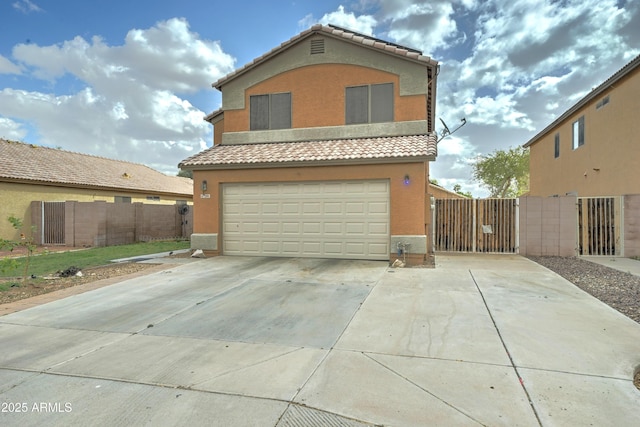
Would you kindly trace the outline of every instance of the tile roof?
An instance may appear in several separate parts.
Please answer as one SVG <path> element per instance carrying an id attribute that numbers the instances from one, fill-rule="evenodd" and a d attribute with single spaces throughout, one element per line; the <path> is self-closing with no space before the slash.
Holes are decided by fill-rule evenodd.
<path id="1" fill-rule="evenodd" d="M 434 134 L 401 136 L 313 141 L 299 142 L 286 142 L 251 144 L 230 144 L 214 146 L 181 162 L 180 167 L 197 168 L 208 165 L 214 169 L 225 168 L 257 167 L 261 166 L 280 167 L 306 165 L 316 165 L 340 163 L 377 163 L 395 161 L 417 161 L 434 160 L 437 154 L 436 139 Z"/>
<path id="2" fill-rule="evenodd" d="M 370 48 L 379 50 L 384 52 L 402 57 L 406 59 L 424 63 L 435 67 L 439 63 L 428 56 L 423 55 L 420 51 L 352 31 L 332 25 L 326 25 L 316 24 L 273 49 L 240 68 L 214 82 L 212 86 L 218 89 L 224 84 L 279 53 L 279 52 L 316 33 L 322 33 L 326 35 L 338 38 Z"/>
<path id="3" fill-rule="evenodd" d="M 192 179 L 163 174 L 145 165 L 122 161 L 18 142 L 0 139 L 0 181 L 13 181 L 55 184 L 73 187 L 111 189 L 139 192 L 181 195 L 191 197 L 193 193 Z"/>
<path id="4" fill-rule="evenodd" d="M 539 140 L 550 131 L 554 129 L 565 120 L 575 113 L 592 100 L 600 96 L 619 81 L 640 67 L 640 55 L 638 55 L 614 74 L 590 92 L 559 117 L 532 138 L 527 143 L 523 144 L 525 148 L 530 146 Z"/>

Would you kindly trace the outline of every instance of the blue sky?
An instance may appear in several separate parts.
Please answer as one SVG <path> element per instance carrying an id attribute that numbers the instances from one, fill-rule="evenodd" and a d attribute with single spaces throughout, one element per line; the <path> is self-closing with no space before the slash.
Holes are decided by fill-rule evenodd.
<path id="1" fill-rule="evenodd" d="M 469 124 L 439 144 L 439 156 L 431 168 L 431 177 L 449 189 L 458 184 L 478 197 L 488 193 L 471 179 L 471 163 L 480 156 L 524 143 L 561 113 L 640 53 L 640 0 L 463 0 L 451 1 L 379 0 L 329 1 L 238 1 L 234 2 L 178 0 L 0 0 L 0 137 L 140 163 L 174 175 L 181 160 L 211 145 L 211 126 L 201 119 L 220 106 L 220 95 L 210 84 L 318 22 L 331 23 L 421 50 L 442 64 L 438 82 L 436 114 L 454 128 L 464 116 Z"/>

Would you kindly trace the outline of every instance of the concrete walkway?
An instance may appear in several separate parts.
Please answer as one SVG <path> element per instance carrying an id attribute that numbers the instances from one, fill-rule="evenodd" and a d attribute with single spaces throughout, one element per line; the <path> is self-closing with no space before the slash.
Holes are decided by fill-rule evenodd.
<path id="1" fill-rule="evenodd" d="M 628 258 L 617 257 L 599 256 L 581 256 L 580 258 L 585 260 L 612 268 L 621 271 L 635 275 L 640 277 L 640 261 Z"/>
<path id="2" fill-rule="evenodd" d="M 368 426 L 482 425 L 501 426 L 636 425 L 640 396 L 632 381 L 634 369 L 640 364 L 640 326 L 548 270 L 520 256 L 439 255 L 436 269 L 390 269 L 382 262 L 222 257 L 169 266 L 165 270 L 0 317 L 0 400 L 13 410 L 0 413 L 0 425 L 61 425 Z"/>

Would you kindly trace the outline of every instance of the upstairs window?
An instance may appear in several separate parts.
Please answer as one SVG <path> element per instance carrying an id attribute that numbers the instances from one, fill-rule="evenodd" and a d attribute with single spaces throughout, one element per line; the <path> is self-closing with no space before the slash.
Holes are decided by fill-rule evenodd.
<path id="1" fill-rule="evenodd" d="M 554 158 L 558 158 L 560 154 L 560 137 L 559 133 L 556 133 L 554 139 Z"/>
<path id="2" fill-rule="evenodd" d="M 572 128 L 573 140 L 573 148 L 574 150 L 583 145 L 585 141 L 584 138 L 584 115 L 577 120 L 573 124 Z"/>
<path id="3" fill-rule="evenodd" d="M 600 100 L 596 105 L 596 109 L 598 110 L 608 104 L 610 100 L 609 95 L 607 95 L 607 96 Z"/>
<path id="4" fill-rule="evenodd" d="M 394 90 L 393 83 L 347 87 L 345 96 L 346 100 L 346 115 L 345 120 L 346 124 L 356 124 L 369 123 L 390 122 L 394 120 Z"/>
<path id="5" fill-rule="evenodd" d="M 263 130 L 286 129 L 291 128 L 291 92 L 285 93 L 258 95 L 250 96 L 250 130 Z"/>

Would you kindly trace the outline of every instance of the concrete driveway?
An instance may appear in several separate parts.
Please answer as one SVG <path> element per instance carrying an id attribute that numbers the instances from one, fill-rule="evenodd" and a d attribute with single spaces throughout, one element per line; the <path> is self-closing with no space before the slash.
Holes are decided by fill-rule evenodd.
<path id="1" fill-rule="evenodd" d="M 200 260 L 181 265 L 170 265 L 158 272 L 0 317 L 0 425 L 204 425 L 227 426 L 362 426 L 489 425 L 496 426 L 637 425 L 640 393 L 631 380 L 640 359 L 640 326 L 541 266 L 519 256 L 439 255 L 436 269 L 390 269 L 384 262 L 224 257 Z"/>

